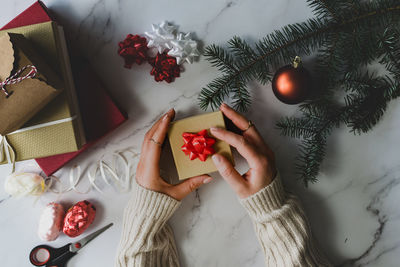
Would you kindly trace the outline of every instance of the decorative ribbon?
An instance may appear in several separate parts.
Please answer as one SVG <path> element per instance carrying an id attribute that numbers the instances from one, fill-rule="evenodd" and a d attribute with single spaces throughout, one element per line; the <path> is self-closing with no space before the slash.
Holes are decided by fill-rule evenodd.
<path id="1" fill-rule="evenodd" d="M 208 136 L 206 128 L 198 133 L 183 133 L 182 136 L 184 141 L 184 145 L 181 148 L 184 153 L 189 156 L 190 160 L 194 160 L 194 159 L 198 158 L 202 161 L 206 161 L 208 155 L 214 154 L 215 152 L 212 146 L 216 143 L 215 139 Z"/>
<path id="2" fill-rule="evenodd" d="M 9 97 L 11 94 L 5 88 L 6 85 L 14 84 L 19 83 L 24 80 L 27 79 L 32 78 L 37 74 L 37 70 L 35 66 L 31 65 L 26 65 L 28 66 L 25 66 L 19 70 L 14 74 L 9 77 L 2 82 L 0 84 L 0 88 L 4 93 L 7 96 L 5 97 Z M 31 69 L 28 74 L 24 75 L 26 76 L 18 77 L 23 71 L 24 71 L 29 68 L 31 68 Z"/>
<path id="3" fill-rule="evenodd" d="M 7 159 L 8 164 L 12 164 L 12 174 L 15 170 L 15 168 L 16 154 L 12 146 L 8 142 L 6 136 L 0 135 L 0 163 Z M 28 127 L 22 128 L 6 135 L 10 135 L 32 130 L 49 126 L 64 123 L 76 119 L 76 116 L 75 116 L 67 118 L 58 120 L 40 124 Z"/>
<path id="4" fill-rule="evenodd" d="M 14 172 L 15 168 L 15 159 L 16 157 L 15 152 L 12 146 L 9 144 L 7 139 L 6 136 L 0 135 L 0 162 L 3 162 L 5 159 L 6 158 L 8 163 L 11 164 L 12 162 L 12 173 Z"/>
<path id="5" fill-rule="evenodd" d="M 76 119 L 77 117 L 76 115 L 74 116 L 62 119 L 44 123 L 31 126 L 22 128 L 20 129 L 7 134 L 8 135 L 16 134 L 19 133 L 31 130 L 33 130 L 41 128 L 59 124 L 72 121 Z"/>
<path id="6" fill-rule="evenodd" d="M 52 176 L 46 179 L 47 188 L 54 193 L 60 194 L 65 192 L 74 191 L 81 194 L 89 193 L 93 188 L 104 196 L 104 193 L 96 182 L 99 175 L 107 186 L 116 186 L 121 194 L 130 190 L 131 181 L 134 174 L 131 170 L 136 166 L 140 155 L 129 149 L 126 150 L 112 153 L 113 159 L 111 163 L 108 163 L 102 159 L 92 165 L 87 172 L 87 176 L 90 184 L 86 190 L 81 191 L 77 188 L 79 184 L 85 176 L 81 172 L 81 167 L 78 165 L 70 169 L 69 180 L 70 185 L 69 188 L 64 188 L 59 178 L 55 176 Z M 128 161 L 124 155 L 125 152 L 129 152 L 132 154 L 132 158 Z M 61 188 L 56 189 L 52 187 L 53 182 L 58 182 L 61 186 Z M 122 166 L 123 173 L 120 173 L 118 166 Z"/>

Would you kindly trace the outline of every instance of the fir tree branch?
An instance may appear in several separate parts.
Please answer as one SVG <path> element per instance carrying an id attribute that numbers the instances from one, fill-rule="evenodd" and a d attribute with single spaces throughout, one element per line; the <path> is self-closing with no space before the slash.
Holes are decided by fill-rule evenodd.
<path id="1" fill-rule="evenodd" d="M 349 25 L 368 20 L 375 16 L 382 15 L 392 12 L 400 12 L 400 5 L 395 5 L 364 13 L 346 20 L 340 23 L 329 23 L 328 21 L 314 20 L 310 19 L 307 24 L 295 24 L 288 28 L 282 30 L 287 32 L 284 36 L 281 32 L 277 31 L 273 34 L 269 35 L 271 39 L 276 41 L 279 40 L 278 36 L 281 37 L 290 35 L 290 33 L 294 31 L 312 25 L 313 30 L 300 35 L 293 39 L 289 39 L 285 42 L 277 46 L 272 49 L 258 55 L 255 59 L 251 60 L 246 64 L 237 69 L 232 66 L 227 68 L 231 70 L 229 72 L 229 78 L 225 80 L 235 80 L 240 76 L 245 75 L 248 80 L 255 76 L 253 72 L 249 70 L 256 65 L 263 65 L 259 63 L 262 62 L 273 55 L 278 53 L 293 46 L 327 32 L 337 31 L 344 28 L 348 28 Z M 218 51 L 213 51 L 216 53 L 208 53 L 220 48 L 213 45 L 211 47 L 206 49 L 206 55 L 213 64 L 217 64 L 221 60 L 218 66 L 221 66 L 223 72 L 224 70 L 224 57 L 219 55 Z M 210 103 L 214 100 L 203 96 L 203 90 L 200 97 L 201 107 L 205 110 L 209 105 L 218 106 L 219 103 Z M 208 86 L 208 90 L 213 90 L 213 86 Z M 228 84 L 221 84 L 221 87 L 226 87 Z M 231 66 L 229 59 L 227 66 Z M 221 88 L 216 88 L 217 92 L 221 90 Z M 263 42 L 268 42 L 265 38 Z M 212 62 L 213 58 L 217 62 Z"/>
<path id="2" fill-rule="evenodd" d="M 300 178 L 306 186 L 309 182 L 315 182 L 325 153 L 327 139 L 333 130 L 343 124 L 347 126 L 355 133 L 367 132 L 375 126 L 383 115 L 390 100 L 400 96 L 400 45 L 398 41 L 400 33 L 397 29 L 400 25 L 400 3 L 394 0 L 368 1 L 340 0 L 309 0 L 310 6 L 315 7 L 314 11 L 318 16 L 303 23 L 292 24 L 270 34 L 256 44 L 255 48 L 250 47 L 247 42 L 236 36 L 230 40 L 228 50 L 213 46 L 207 54 L 211 62 L 223 72 L 222 76 L 214 80 L 203 89 L 199 97 L 200 105 L 203 109 L 218 107 L 225 97 L 231 96 L 236 109 L 244 111 L 250 103 L 250 95 L 246 87 L 249 80 L 256 79 L 264 83 L 271 80 L 274 69 L 289 61 L 296 55 L 308 55 L 318 50 L 318 75 L 322 80 L 321 89 L 318 95 L 300 105 L 301 118 L 284 118 L 275 125 L 281 130 L 281 134 L 301 139 L 297 168 Z M 377 59 L 391 74 L 387 76 L 377 76 L 366 71 L 359 72 Z M 337 90 L 345 92 L 344 101 L 337 101 Z"/>
<path id="3" fill-rule="evenodd" d="M 331 7 L 329 6 L 325 0 L 318 0 L 318 2 L 320 2 L 323 7 L 329 12 L 331 17 L 337 22 L 341 22 L 340 21 L 338 17 Z"/>
<path id="4" fill-rule="evenodd" d="M 298 175 L 299 175 L 299 179 L 303 181 L 305 187 L 307 187 L 310 182 L 314 184 L 317 180 L 317 176 L 319 172 L 320 166 L 322 162 L 325 155 L 326 139 L 318 135 L 314 135 L 313 137 L 302 142 L 300 146 L 300 154 L 297 159 L 298 163 L 296 163 L 296 167 Z"/>
<path id="5" fill-rule="evenodd" d="M 386 65 L 387 70 L 391 72 L 395 77 L 400 78 L 400 75 L 395 75 L 395 74 L 400 72 L 400 50 L 399 39 L 400 33 L 395 30 L 390 29 L 386 29 L 382 36 L 378 39 L 385 55 L 381 60 L 380 63 Z M 396 69 L 391 69 L 394 67 Z"/>

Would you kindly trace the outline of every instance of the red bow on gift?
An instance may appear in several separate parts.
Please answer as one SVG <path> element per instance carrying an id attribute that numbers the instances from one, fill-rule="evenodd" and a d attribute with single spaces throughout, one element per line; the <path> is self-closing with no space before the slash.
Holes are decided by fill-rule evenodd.
<path id="1" fill-rule="evenodd" d="M 182 151 L 187 155 L 189 155 L 190 160 L 194 160 L 194 159 L 198 158 L 202 161 L 206 161 L 208 155 L 214 154 L 215 152 L 212 146 L 216 143 L 215 139 L 208 136 L 206 128 L 198 133 L 186 133 L 186 132 L 182 134 L 184 142 L 184 144 L 182 147 Z"/>

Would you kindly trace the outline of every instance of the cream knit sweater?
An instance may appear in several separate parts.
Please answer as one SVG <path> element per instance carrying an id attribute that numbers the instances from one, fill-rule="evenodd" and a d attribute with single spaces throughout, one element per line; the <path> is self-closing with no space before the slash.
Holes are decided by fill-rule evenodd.
<path id="1" fill-rule="evenodd" d="M 247 211 L 254 224 L 255 230 L 264 253 L 266 266 L 331 266 L 315 245 L 305 214 L 297 198 L 285 192 L 279 174 L 271 184 L 250 197 L 239 200 Z M 146 189 L 136 184 L 134 188 L 133 196 L 125 209 L 122 235 L 116 258 L 116 267 L 128 266 L 133 267 L 155 267 L 180 266 L 172 229 L 167 224 L 168 220 L 179 206 L 180 202 L 166 195 Z"/>

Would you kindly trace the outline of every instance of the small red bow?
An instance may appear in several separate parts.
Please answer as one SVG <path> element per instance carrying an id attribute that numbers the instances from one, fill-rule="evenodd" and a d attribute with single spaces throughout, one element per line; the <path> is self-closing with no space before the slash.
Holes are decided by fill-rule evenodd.
<path id="1" fill-rule="evenodd" d="M 136 35 L 128 34 L 126 38 L 122 41 L 118 43 L 119 48 L 117 53 L 124 58 L 125 62 L 124 67 L 130 69 L 134 63 L 140 64 L 148 59 L 147 50 L 148 52 L 147 42 L 146 38 Z"/>
<path id="2" fill-rule="evenodd" d="M 206 161 L 208 155 L 214 154 L 215 152 L 212 146 L 216 143 L 215 139 L 208 136 L 206 128 L 197 133 L 186 133 L 186 132 L 182 134 L 184 142 L 184 144 L 181 149 L 187 155 L 189 155 L 190 160 L 194 160 L 194 159 L 198 158 L 202 161 Z"/>

